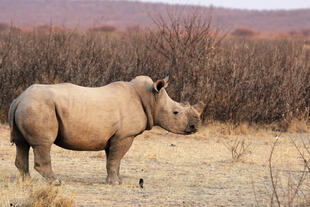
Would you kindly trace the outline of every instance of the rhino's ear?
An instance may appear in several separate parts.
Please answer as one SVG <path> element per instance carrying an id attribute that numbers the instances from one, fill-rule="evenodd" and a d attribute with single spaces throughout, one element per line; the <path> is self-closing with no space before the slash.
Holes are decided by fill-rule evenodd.
<path id="1" fill-rule="evenodd" d="M 203 112 L 206 105 L 206 103 L 202 101 L 198 102 L 197 104 L 193 105 L 194 110 L 196 110 L 199 115 L 200 115 L 200 117 Z"/>
<path id="2" fill-rule="evenodd" d="M 162 80 L 157 80 L 154 84 L 154 89 L 157 93 L 158 92 L 163 88 L 166 88 L 168 85 L 169 76 L 166 77 Z"/>

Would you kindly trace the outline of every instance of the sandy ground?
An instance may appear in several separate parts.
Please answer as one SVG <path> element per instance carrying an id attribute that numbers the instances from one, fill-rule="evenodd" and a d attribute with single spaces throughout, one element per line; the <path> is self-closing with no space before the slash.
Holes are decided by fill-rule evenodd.
<path id="1" fill-rule="evenodd" d="M 74 199 L 74 206 L 223 206 L 270 206 L 272 191 L 268 161 L 272 144 L 275 140 L 275 132 L 258 132 L 247 135 L 240 133 L 232 133 L 221 127 L 206 126 L 199 133 L 188 136 L 175 135 L 159 128 L 147 131 L 136 138 L 131 148 L 122 161 L 121 170 L 123 185 L 111 186 L 103 183 L 106 177 L 105 160 L 105 152 L 78 152 L 65 150 L 56 146 L 52 147 L 52 161 L 54 173 L 66 183 L 60 189 L 60 194 Z M 298 178 L 304 166 L 295 147 L 291 142 L 291 138 L 295 139 L 302 150 L 301 139 L 308 140 L 310 135 L 306 133 L 281 133 L 272 161 L 281 203 L 286 204 L 290 192 L 290 188 Z M 22 200 L 26 198 L 29 193 L 26 187 L 19 182 L 17 171 L 14 165 L 15 153 L 15 146 L 11 146 L 9 142 L 9 127 L 3 124 L 0 128 L 0 202 L 4 207 L 17 199 Z M 237 140 L 243 140 L 249 147 L 239 160 L 233 160 L 231 152 L 226 146 L 232 146 Z M 31 150 L 30 157 L 31 175 L 33 179 L 31 186 L 42 182 L 41 176 L 33 169 L 33 154 Z M 307 174 L 302 186 L 302 193 L 297 194 L 300 199 L 294 202 L 303 201 L 302 196 L 307 197 L 309 188 Z M 140 188 L 138 182 L 141 177 L 144 181 L 144 189 Z"/>

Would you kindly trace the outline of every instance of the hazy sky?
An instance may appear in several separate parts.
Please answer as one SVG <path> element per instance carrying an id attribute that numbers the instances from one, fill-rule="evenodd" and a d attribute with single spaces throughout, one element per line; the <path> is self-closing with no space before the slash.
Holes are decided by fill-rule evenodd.
<path id="1" fill-rule="evenodd" d="M 204 5 L 208 6 L 211 5 L 219 7 L 239 8 L 244 9 L 260 9 L 258 10 L 267 9 L 287 9 L 306 8 L 310 8 L 310 0 L 139 0 L 137 1 L 159 2 L 171 3 L 188 4 Z"/>

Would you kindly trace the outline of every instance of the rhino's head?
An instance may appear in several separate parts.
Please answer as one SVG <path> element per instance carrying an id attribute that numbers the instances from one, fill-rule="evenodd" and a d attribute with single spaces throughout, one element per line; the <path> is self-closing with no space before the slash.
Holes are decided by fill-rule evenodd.
<path id="1" fill-rule="evenodd" d="M 165 89 L 168 85 L 168 77 L 164 78 L 166 79 L 161 80 L 157 80 L 153 85 L 153 92 L 155 97 L 154 112 L 153 116 L 155 125 L 158 125 L 171 132 L 181 134 L 189 134 L 193 133 L 197 131 L 200 125 L 201 115 L 206 105 L 205 103 L 201 102 L 192 106 L 188 103 L 179 103 L 172 100 L 168 95 Z"/>

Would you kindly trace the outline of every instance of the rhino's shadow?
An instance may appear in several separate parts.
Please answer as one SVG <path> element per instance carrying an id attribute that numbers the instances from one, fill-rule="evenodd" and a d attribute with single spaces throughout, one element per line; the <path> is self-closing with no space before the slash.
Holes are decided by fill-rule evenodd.
<path id="1" fill-rule="evenodd" d="M 59 174 L 58 177 L 67 184 L 71 184 L 76 183 L 74 184 L 88 185 L 101 184 L 105 184 L 105 180 L 106 174 L 102 174 L 102 176 L 94 176 L 91 174 L 87 174 L 82 176 L 78 174 L 76 175 L 70 175 L 62 174 L 64 175 Z"/>
<path id="2" fill-rule="evenodd" d="M 64 183 L 68 185 L 72 184 L 85 185 L 96 185 L 101 184 L 105 185 L 107 184 L 106 181 L 105 176 L 106 178 L 106 174 L 102 174 L 102 176 L 94 176 L 91 174 L 81 177 L 80 175 L 73 176 L 67 175 L 59 175 L 59 177 Z M 121 176 L 123 183 L 127 183 L 125 182 L 134 178 L 130 176 Z M 138 181 L 137 182 L 138 184 Z"/>

